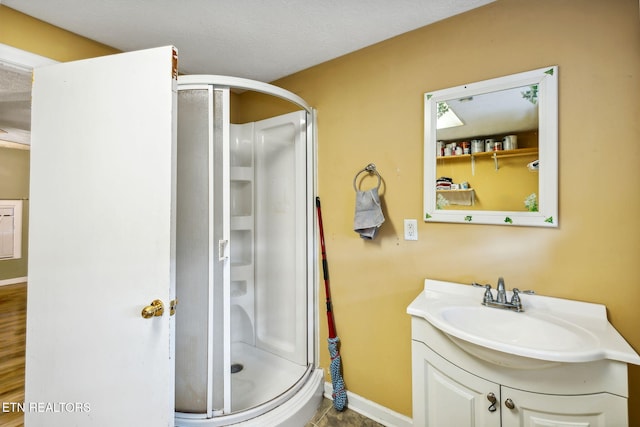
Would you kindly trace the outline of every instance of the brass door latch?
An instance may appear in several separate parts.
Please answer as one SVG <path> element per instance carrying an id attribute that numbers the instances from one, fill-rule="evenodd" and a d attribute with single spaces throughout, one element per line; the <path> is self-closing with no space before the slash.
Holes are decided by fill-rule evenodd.
<path id="1" fill-rule="evenodd" d="M 154 317 L 158 317 L 164 315 L 164 305 L 161 300 L 155 299 L 157 300 L 152 301 L 151 304 L 143 308 L 141 315 L 143 318 L 148 319 Z M 175 313 L 178 302 L 177 298 L 170 301 L 169 312 L 172 317 Z"/>
<path id="2" fill-rule="evenodd" d="M 148 318 L 162 316 L 164 312 L 164 305 L 161 300 L 157 300 L 152 301 L 151 304 L 143 308 L 141 314 L 143 318 L 148 319 Z"/>

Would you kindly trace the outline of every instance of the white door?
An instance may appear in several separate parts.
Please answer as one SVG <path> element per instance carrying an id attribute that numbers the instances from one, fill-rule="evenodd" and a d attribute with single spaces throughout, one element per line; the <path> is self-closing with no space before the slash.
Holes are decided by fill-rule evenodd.
<path id="1" fill-rule="evenodd" d="M 29 267 L 27 325 L 25 426 L 174 426 L 173 318 L 169 312 L 170 301 L 174 298 L 175 197 L 175 162 L 177 55 L 172 46 L 38 68 L 34 73 L 32 122 Z M 164 303 L 164 314 L 143 319 L 142 309 L 156 299 Z"/>

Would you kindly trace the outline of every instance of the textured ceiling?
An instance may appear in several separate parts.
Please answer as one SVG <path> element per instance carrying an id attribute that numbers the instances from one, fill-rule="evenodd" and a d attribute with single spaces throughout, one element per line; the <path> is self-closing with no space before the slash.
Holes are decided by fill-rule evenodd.
<path id="1" fill-rule="evenodd" d="M 124 51 L 171 45 L 178 47 L 180 58 L 180 72 L 184 74 L 218 74 L 255 79 L 268 82 L 409 31 L 489 3 L 494 0 L 229 0 L 104 0 L 100 1 L 74 0 L 0 0 L 2 4 L 57 26 Z"/>
<path id="2" fill-rule="evenodd" d="M 495 0 L 181 0 L 55 0 L 0 0 L 0 4 L 122 51 L 129 51 L 168 45 L 177 46 L 179 53 L 179 71 L 183 74 L 214 74 L 235 76 L 269 82 L 401 34 L 490 3 Z M 10 134 L 0 132 L 0 139 L 18 138 L 21 142 L 28 138 L 30 110 L 28 80 L 0 66 L 0 129 L 12 130 Z"/>

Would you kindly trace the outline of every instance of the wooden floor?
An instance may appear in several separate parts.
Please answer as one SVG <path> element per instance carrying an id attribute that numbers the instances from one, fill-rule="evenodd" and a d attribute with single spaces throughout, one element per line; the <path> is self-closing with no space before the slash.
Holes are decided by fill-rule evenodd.
<path id="1" fill-rule="evenodd" d="M 24 403 L 24 394 L 26 331 L 26 283 L 0 287 L 0 406 L 0 427 L 12 427 L 23 426 L 23 413 L 18 411 L 11 411 L 11 403 Z"/>

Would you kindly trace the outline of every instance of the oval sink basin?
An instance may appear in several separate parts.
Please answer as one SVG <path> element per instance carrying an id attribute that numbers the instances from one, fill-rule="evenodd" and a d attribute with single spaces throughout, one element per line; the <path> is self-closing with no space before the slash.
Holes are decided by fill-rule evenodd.
<path id="1" fill-rule="evenodd" d="M 640 365 L 640 358 L 609 323 L 606 317 L 606 308 L 601 305 L 534 295 L 521 296 L 524 312 L 517 312 L 499 308 L 488 307 L 481 305 L 484 289 L 465 285 L 426 279 L 425 289 L 407 309 L 409 314 L 423 318 L 440 330 L 457 345 L 470 354 L 483 360 L 503 366 L 520 369 L 540 369 L 563 363 L 576 363 L 593 361 L 607 358 Z"/>
<path id="2" fill-rule="evenodd" d="M 583 351 L 584 349 L 596 347 L 598 343 L 596 338 L 588 331 L 557 319 L 543 318 L 540 314 L 520 313 L 496 309 L 489 311 L 485 306 L 471 307 L 461 306 L 448 308 L 440 312 L 442 319 L 453 327 L 472 335 L 498 341 L 508 345 L 529 348 L 538 351 Z"/>
<path id="3" fill-rule="evenodd" d="M 547 359 L 559 358 L 558 353 L 569 353 L 578 352 L 599 347 L 597 338 L 587 330 L 551 317 L 533 313 L 520 313 L 499 309 L 491 309 L 480 305 L 476 307 L 462 306 L 454 306 L 443 309 L 439 314 L 444 322 L 458 331 L 449 330 L 448 336 L 458 345 L 465 350 L 483 359 L 500 365 L 524 369 L 549 367 L 562 362 Z M 518 354 L 536 355 L 541 358 L 522 357 Z M 485 342 L 489 340 L 494 341 L 494 345 Z M 502 351 L 491 350 L 499 347 Z"/>

